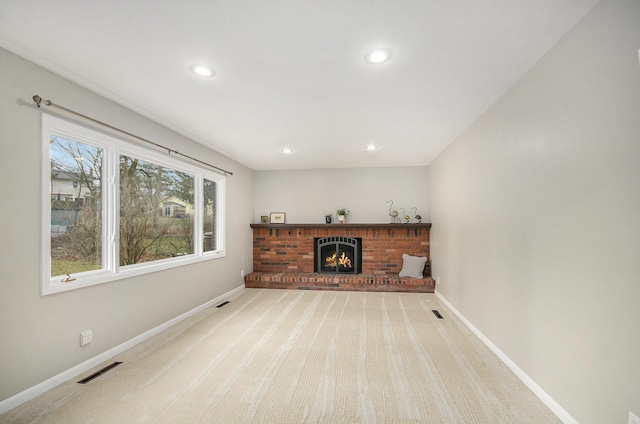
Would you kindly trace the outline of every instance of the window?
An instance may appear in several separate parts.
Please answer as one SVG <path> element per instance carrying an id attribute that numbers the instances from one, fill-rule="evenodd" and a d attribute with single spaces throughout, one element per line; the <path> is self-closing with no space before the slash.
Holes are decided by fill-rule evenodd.
<path id="1" fill-rule="evenodd" d="M 119 249 L 119 266 L 131 265 L 190 254 L 194 253 L 193 233 L 194 225 L 194 198 L 195 176 L 131 156 L 119 155 L 119 234 L 120 238 Z"/>
<path id="2" fill-rule="evenodd" d="M 50 163 L 49 175 L 50 199 L 50 250 L 51 254 L 49 277 L 94 270 L 102 268 L 102 203 L 101 184 L 94 184 L 94 178 L 99 180 L 103 162 L 104 148 L 52 133 L 48 135 Z"/>
<path id="3" fill-rule="evenodd" d="M 43 113 L 43 194 L 42 293 L 49 294 L 224 256 L 224 176 L 127 142 Z"/>
<path id="4" fill-rule="evenodd" d="M 217 212 L 216 203 L 216 182 L 205 179 L 204 181 L 203 212 L 204 245 L 204 251 L 209 251 L 216 250 L 217 243 L 216 242 L 216 210 Z"/>

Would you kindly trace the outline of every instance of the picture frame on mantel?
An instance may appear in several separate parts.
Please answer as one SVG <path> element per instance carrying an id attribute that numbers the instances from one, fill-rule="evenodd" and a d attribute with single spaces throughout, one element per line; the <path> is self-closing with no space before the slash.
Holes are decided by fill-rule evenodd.
<path id="1" fill-rule="evenodd" d="M 284 224 L 286 220 L 286 213 L 282 212 L 271 212 L 269 222 L 271 224 Z"/>
<path id="2" fill-rule="evenodd" d="M 268 220 L 269 220 L 268 216 L 264 215 L 262 217 L 261 215 L 260 222 L 262 224 L 268 224 Z"/>

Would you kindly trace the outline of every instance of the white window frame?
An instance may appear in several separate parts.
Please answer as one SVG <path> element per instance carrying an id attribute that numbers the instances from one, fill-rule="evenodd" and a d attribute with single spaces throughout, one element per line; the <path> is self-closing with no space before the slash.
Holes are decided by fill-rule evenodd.
<path id="1" fill-rule="evenodd" d="M 42 118 L 42 193 L 41 290 L 42 296 L 109 282 L 121 279 L 219 258 L 225 257 L 225 223 L 226 177 L 220 174 L 110 135 L 43 113 Z M 119 155 L 129 156 L 193 175 L 195 179 L 194 184 L 194 253 L 183 256 L 124 266 L 119 266 Z M 51 248 L 50 137 L 51 133 L 103 149 L 102 202 L 102 269 L 72 274 L 73 281 L 63 282 L 66 276 L 51 277 Z M 216 250 L 203 252 L 203 179 L 216 182 Z"/>

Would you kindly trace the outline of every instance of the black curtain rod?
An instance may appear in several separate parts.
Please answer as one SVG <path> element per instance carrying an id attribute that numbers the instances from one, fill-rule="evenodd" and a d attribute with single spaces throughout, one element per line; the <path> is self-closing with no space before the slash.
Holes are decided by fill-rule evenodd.
<path id="1" fill-rule="evenodd" d="M 38 95 L 34 95 L 32 98 L 39 109 L 43 103 L 45 106 L 54 107 L 63 110 L 66 112 L 76 115 L 93 122 L 136 139 L 155 146 L 168 152 L 168 154 L 175 154 L 207 166 L 225 174 L 233 175 L 233 173 L 198 159 L 182 153 L 178 151 L 164 146 L 152 141 L 136 135 L 98 120 L 85 115 L 54 103 L 50 100 L 43 99 Z"/>

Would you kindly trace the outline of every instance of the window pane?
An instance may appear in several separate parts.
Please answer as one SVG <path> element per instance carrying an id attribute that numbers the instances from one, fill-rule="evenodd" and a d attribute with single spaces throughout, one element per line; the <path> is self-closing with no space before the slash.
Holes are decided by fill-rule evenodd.
<path id="1" fill-rule="evenodd" d="M 212 251 L 217 249 L 216 219 L 216 200 L 217 186 L 215 182 L 204 179 L 203 183 L 204 191 L 204 200 L 203 205 L 204 209 L 203 218 L 203 233 L 204 231 L 203 240 L 203 249 L 205 252 Z"/>
<path id="2" fill-rule="evenodd" d="M 119 262 L 121 266 L 147 262 L 194 253 L 193 244 L 194 176 L 132 157 L 120 155 L 120 237 Z"/>
<path id="3" fill-rule="evenodd" d="M 50 135 L 50 166 L 51 266 L 50 274 L 52 277 L 100 269 L 102 268 L 102 203 L 101 180 L 104 150 L 90 145 L 54 135 Z"/>

